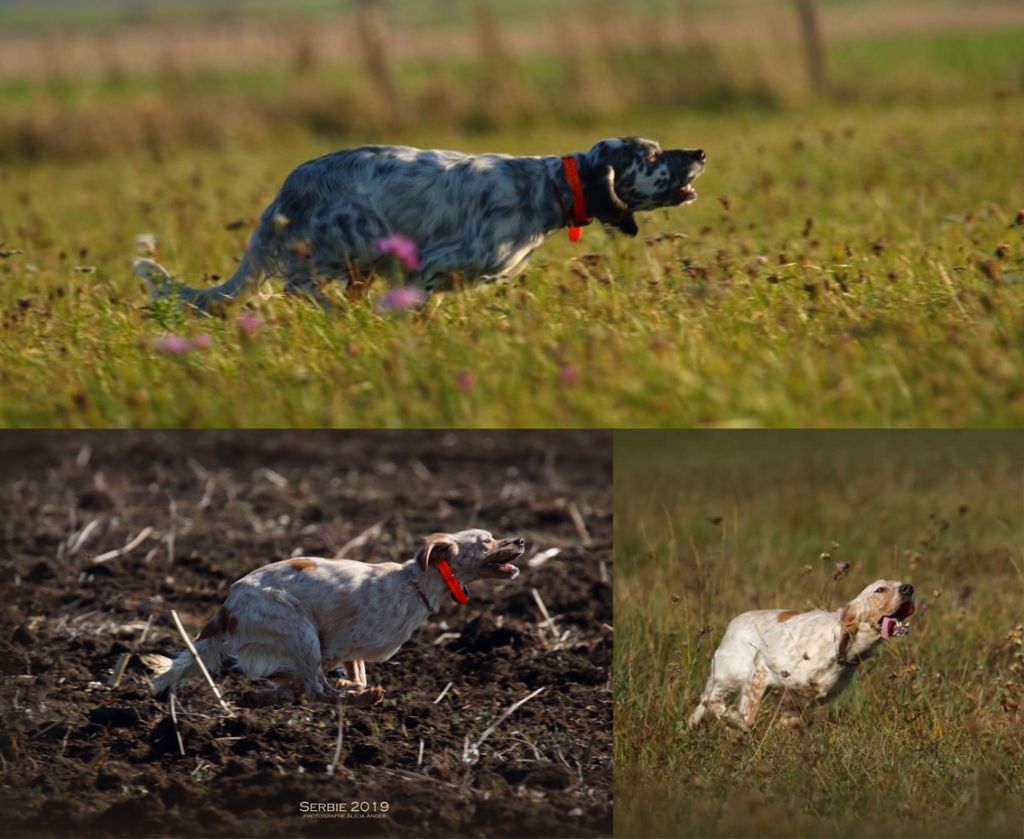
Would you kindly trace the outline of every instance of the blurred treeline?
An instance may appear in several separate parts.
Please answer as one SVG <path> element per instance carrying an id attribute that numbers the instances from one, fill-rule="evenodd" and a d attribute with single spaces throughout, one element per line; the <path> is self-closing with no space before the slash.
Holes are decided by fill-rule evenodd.
<path id="1" fill-rule="evenodd" d="M 624 120 L 631 112 L 688 109 L 782 109 L 834 102 L 881 106 L 893 101 L 1020 96 L 1024 89 L 1024 3 L 1007 1 L 877 0 L 644 0 L 629 3 L 595 0 L 543 3 L 538 0 L 298 0 L 292 3 L 122 0 L 118 2 L 9 1 L 0 4 L 0 160 L 96 156 L 143 148 L 157 155 L 172 147 L 252 143 L 297 129 L 355 141 L 430 125 L 445 133 L 490 132 L 543 122 L 604 123 Z"/>

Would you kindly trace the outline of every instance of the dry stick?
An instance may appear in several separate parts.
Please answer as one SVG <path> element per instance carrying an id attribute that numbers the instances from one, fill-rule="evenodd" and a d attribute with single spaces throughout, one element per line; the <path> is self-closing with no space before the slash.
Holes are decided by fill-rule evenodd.
<path id="1" fill-rule="evenodd" d="M 80 550 L 96 528 L 100 525 L 100 519 L 93 519 L 79 532 L 72 537 L 69 541 L 66 554 L 68 557 L 72 556 Z"/>
<path id="2" fill-rule="evenodd" d="M 170 714 L 173 726 L 179 747 L 180 755 L 185 756 L 183 741 L 178 724 L 176 712 L 176 705 L 175 696 L 172 691 L 169 695 Z"/>
<path id="3" fill-rule="evenodd" d="M 119 686 L 127 665 L 133 653 L 127 652 L 120 655 L 117 662 L 114 667 L 110 678 L 107 683 L 107 687 L 116 688 Z"/>
<path id="4" fill-rule="evenodd" d="M 105 747 L 102 747 L 86 767 L 86 771 L 95 771 L 106 762 L 109 757 L 109 749 Z"/>
<path id="5" fill-rule="evenodd" d="M 92 451 L 90 446 L 87 444 L 81 447 L 76 457 L 76 465 L 80 468 L 87 466 L 90 460 Z"/>
<path id="6" fill-rule="evenodd" d="M 558 634 L 553 619 L 549 613 L 537 589 L 531 588 L 532 594 L 545 620 L 543 625 L 546 625 L 549 630 L 556 641 L 558 640 Z"/>
<path id="7" fill-rule="evenodd" d="M 420 739 L 419 750 L 417 764 L 417 768 L 421 768 L 424 752 L 424 739 Z"/>
<path id="8" fill-rule="evenodd" d="M 171 609 L 170 613 L 175 624 L 188 649 L 223 709 L 230 716 L 234 716 L 232 709 L 228 706 L 198 653 L 194 645 L 184 628 L 175 610 Z"/>
<path id="9" fill-rule="evenodd" d="M 148 618 L 146 623 L 139 637 L 134 646 L 136 650 L 144 643 L 150 629 L 153 617 L 152 612 Z"/>
<path id="10" fill-rule="evenodd" d="M 408 780 L 428 782 L 433 786 L 442 786 L 457 790 L 465 790 L 464 786 L 441 780 L 435 777 L 400 769 L 391 769 L 383 767 L 375 767 L 376 771 Z"/>
<path id="11" fill-rule="evenodd" d="M 204 493 L 198 505 L 198 510 L 204 510 L 211 505 L 214 493 L 216 489 L 216 482 L 211 478 L 207 478 L 204 488 Z"/>
<path id="12" fill-rule="evenodd" d="M 153 531 L 153 527 L 147 526 L 134 538 L 121 548 L 93 557 L 92 564 L 98 564 L 124 555 L 131 551 L 148 538 Z"/>
<path id="13" fill-rule="evenodd" d="M 433 702 L 433 704 L 438 704 L 444 697 L 452 686 L 453 682 L 449 681 L 445 687 L 439 695 Z"/>
<path id="14" fill-rule="evenodd" d="M 166 539 L 167 555 L 167 563 L 169 567 L 174 564 L 175 535 L 176 515 L 176 503 L 172 496 L 169 499 L 169 515 L 170 523 Z"/>
<path id="15" fill-rule="evenodd" d="M 571 519 L 584 546 L 591 544 L 591 537 L 588 531 L 583 517 L 577 505 L 573 502 L 569 502 L 568 509 Z"/>
<path id="16" fill-rule="evenodd" d="M 414 474 L 421 480 L 425 481 L 429 481 L 433 480 L 433 475 L 423 462 L 415 457 L 409 459 L 409 465 Z"/>
<path id="17" fill-rule="evenodd" d="M 68 720 L 68 716 L 63 716 L 56 721 L 51 723 L 30 736 L 29 740 L 37 739 Z"/>
<path id="18" fill-rule="evenodd" d="M 338 718 L 338 735 L 335 747 L 333 759 L 328 769 L 328 776 L 333 775 L 339 762 L 343 741 L 344 702 L 337 702 Z"/>
<path id="19" fill-rule="evenodd" d="M 361 547 L 379 534 L 382 528 L 383 521 L 379 521 L 374 524 L 344 544 L 334 555 L 334 559 L 342 559 L 348 552 Z"/>
<path id="20" fill-rule="evenodd" d="M 276 472 L 268 468 L 262 468 L 257 471 L 257 475 L 261 476 L 278 488 L 283 488 L 289 485 L 288 479 Z"/>
<path id="21" fill-rule="evenodd" d="M 506 719 L 520 707 L 547 688 L 541 687 L 531 693 L 522 699 L 514 703 L 490 726 L 485 730 L 477 741 L 471 744 L 467 738 L 465 743 L 463 761 L 471 764 L 476 762 L 479 758 L 479 748 L 484 742 L 494 731 L 502 721 Z"/>
<path id="22" fill-rule="evenodd" d="M 560 548 L 551 548 L 541 552 L 539 552 L 526 561 L 529 568 L 534 568 L 539 567 L 562 552 Z"/>

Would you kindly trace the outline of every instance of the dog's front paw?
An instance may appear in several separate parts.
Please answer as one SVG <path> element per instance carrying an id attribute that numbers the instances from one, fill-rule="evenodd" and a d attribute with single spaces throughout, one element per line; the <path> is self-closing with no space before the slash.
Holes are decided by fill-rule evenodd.
<path id="1" fill-rule="evenodd" d="M 384 694 L 383 688 L 379 687 L 369 687 L 364 689 L 350 690 L 346 692 L 343 701 L 348 705 L 359 707 L 378 705 L 383 702 Z"/>

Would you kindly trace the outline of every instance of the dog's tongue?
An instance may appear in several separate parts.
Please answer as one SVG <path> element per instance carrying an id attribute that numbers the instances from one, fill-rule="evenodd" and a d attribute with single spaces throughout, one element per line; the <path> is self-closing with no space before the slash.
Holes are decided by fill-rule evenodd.
<path id="1" fill-rule="evenodd" d="M 881 620 L 881 633 L 883 638 L 889 639 L 894 631 L 899 626 L 899 621 L 895 618 L 886 616 Z"/>

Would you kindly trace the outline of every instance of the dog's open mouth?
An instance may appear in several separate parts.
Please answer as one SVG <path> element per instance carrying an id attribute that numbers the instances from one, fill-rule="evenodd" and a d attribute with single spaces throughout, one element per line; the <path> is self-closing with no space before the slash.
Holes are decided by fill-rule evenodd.
<path id="1" fill-rule="evenodd" d="M 881 636 L 886 639 L 893 637 L 909 634 L 910 630 L 910 625 L 903 622 L 914 613 L 915 609 L 913 602 L 908 600 L 902 603 L 895 613 L 880 618 L 879 625 Z"/>
<path id="2" fill-rule="evenodd" d="M 676 195 L 679 205 L 691 203 L 697 199 L 698 195 L 697 191 L 693 188 L 692 184 L 700 174 L 704 171 L 704 167 L 702 165 L 693 167 L 686 173 L 684 181 L 678 188 Z"/>
<path id="3" fill-rule="evenodd" d="M 698 194 L 692 186 L 688 184 L 684 184 L 679 189 L 679 193 L 680 204 L 687 204 L 697 200 Z"/>
<path id="4" fill-rule="evenodd" d="M 513 564 L 517 560 L 523 555 L 525 549 L 514 545 L 498 548 L 486 555 L 482 568 L 486 572 L 486 576 L 510 580 L 515 578 L 520 573 L 520 569 Z"/>

